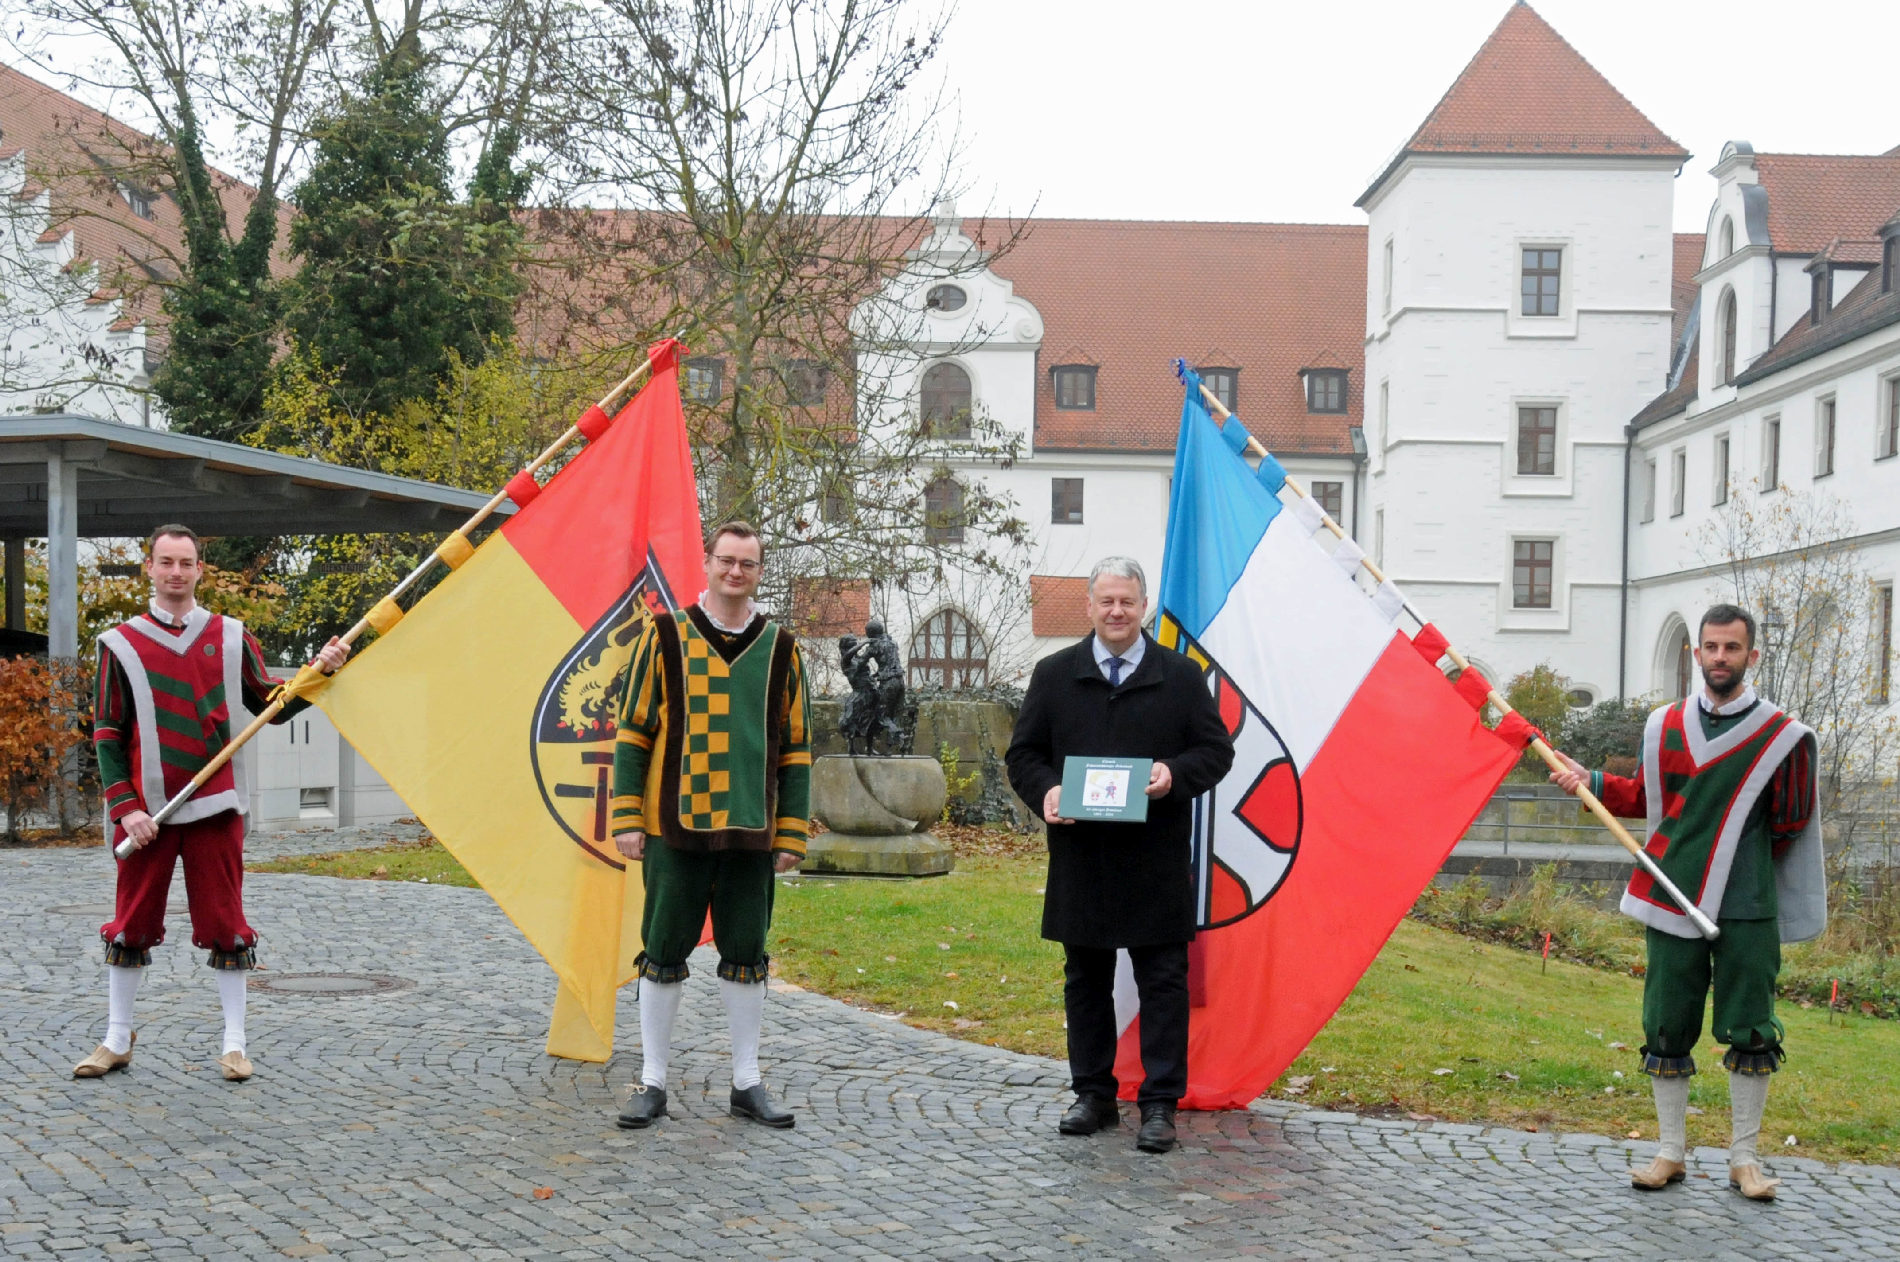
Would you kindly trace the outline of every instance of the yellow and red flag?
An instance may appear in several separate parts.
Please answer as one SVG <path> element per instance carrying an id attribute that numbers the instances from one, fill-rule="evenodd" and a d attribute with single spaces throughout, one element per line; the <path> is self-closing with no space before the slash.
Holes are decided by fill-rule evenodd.
<path id="1" fill-rule="evenodd" d="M 641 880 L 638 866 L 620 860 L 607 829 L 617 703 L 643 619 L 692 599 L 704 574 L 695 481 L 678 389 L 678 341 L 655 345 L 649 384 L 612 420 L 594 407 L 579 422 L 589 444 L 543 487 L 524 474 L 507 488 L 520 510 L 314 698 L 345 736 L 512 919 L 560 978 L 547 1046 L 549 1054 L 598 1062 L 612 1054 L 617 989 L 633 976 L 632 961 L 640 949 Z"/>

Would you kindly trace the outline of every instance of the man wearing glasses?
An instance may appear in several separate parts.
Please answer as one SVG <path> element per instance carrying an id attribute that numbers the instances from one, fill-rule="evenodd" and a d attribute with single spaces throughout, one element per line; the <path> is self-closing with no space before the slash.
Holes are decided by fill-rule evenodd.
<path id="1" fill-rule="evenodd" d="M 794 636 L 760 613 L 752 598 L 761 578 L 762 542 L 752 525 L 732 520 L 714 530 L 706 547 L 707 588 L 693 605 L 650 621 L 635 648 L 619 712 L 611 808 L 616 847 L 625 858 L 642 861 L 645 892 L 642 926 L 644 949 L 637 959 L 643 1058 L 640 1083 L 617 1121 L 622 1128 L 643 1129 L 667 1113 L 666 1085 L 671 1036 L 692 952 L 710 913 L 719 961 L 717 972 L 733 1045 L 731 1114 L 777 1128 L 793 1127 L 794 1116 L 776 1104 L 761 1082 L 758 1055 L 768 961 L 764 945 L 773 905 L 774 873 L 795 869 L 805 854 L 809 830 L 810 746 L 806 681 Z"/>

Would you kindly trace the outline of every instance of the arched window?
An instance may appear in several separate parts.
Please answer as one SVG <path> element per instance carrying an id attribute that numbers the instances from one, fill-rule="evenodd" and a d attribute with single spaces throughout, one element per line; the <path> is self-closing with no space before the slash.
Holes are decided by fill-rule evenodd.
<path id="1" fill-rule="evenodd" d="M 1718 313 L 1719 359 L 1719 384 L 1729 384 L 1735 376 L 1736 348 L 1736 301 L 1733 289 L 1725 289 L 1719 303 Z"/>
<path id="2" fill-rule="evenodd" d="M 1687 697 L 1693 689 L 1696 681 L 1696 667 L 1693 654 L 1693 644 L 1687 628 L 1685 624 L 1678 629 L 1679 642 L 1676 653 L 1676 684 L 1674 696 Z"/>
<path id="3" fill-rule="evenodd" d="M 927 484 L 924 491 L 924 535 L 926 544 L 961 544 L 964 538 L 963 488 L 951 477 L 945 474 Z"/>
<path id="4" fill-rule="evenodd" d="M 969 438 L 971 433 L 972 384 L 968 373 L 956 364 L 944 362 L 931 365 L 923 375 L 920 394 L 921 419 L 926 435 L 937 438 Z"/>
<path id="5" fill-rule="evenodd" d="M 977 627 L 955 609 L 943 608 L 919 623 L 912 637 L 909 652 L 908 678 L 912 686 L 935 685 L 948 689 L 977 688 L 987 685 L 989 653 L 986 641 Z"/>
<path id="6" fill-rule="evenodd" d="M 1734 239 L 1734 227 L 1732 217 L 1725 217 L 1720 228 L 1719 236 L 1718 259 L 1727 257 L 1733 253 L 1735 248 Z"/>

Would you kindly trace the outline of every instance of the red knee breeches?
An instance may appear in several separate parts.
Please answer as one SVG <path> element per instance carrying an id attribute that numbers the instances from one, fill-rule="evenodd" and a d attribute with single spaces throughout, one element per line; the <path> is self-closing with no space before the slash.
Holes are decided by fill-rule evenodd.
<path id="1" fill-rule="evenodd" d="M 256 934 L 245 919 L 242 903 L 244 819 L 235 812 L 226 811 L 202 820 L 160 827 L 157 838 L 119 863 L 115 917 L 100 929 L 110 963 L 135 966 L 149 963 L 149 949 L 164 941 L 166 904 L 174 866 L 182 859 L 193 944 L 209 951 L 214 968 L 247 968 L 253 965 Z"/>

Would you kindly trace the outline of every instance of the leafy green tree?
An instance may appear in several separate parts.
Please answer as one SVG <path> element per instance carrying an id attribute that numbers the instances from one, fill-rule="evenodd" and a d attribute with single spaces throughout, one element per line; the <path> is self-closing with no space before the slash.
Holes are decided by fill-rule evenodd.
<path id="1" fill-rule="evenodd" d="M 1571 717 L 1570 680 L 1548 663 L 1542 663 L 1513 677 L 1503 690 L 1506 700 L 1530 722 L 1542 730 L 1548 743 L 1555 748 L 1564 749 L 1567 724 Z M 1543 760 L 1527 748 L 1519 764 L 1521 770 L 1539 771 L 1544 768 Z"/>
<path id="2" fill-rule="evenodd" d="M 526 188 L 512 167 L 514 132 L 498 128 L 477 172 L 471 201 L 457 201 L 451 192 L 449 133 L 438 114 L 427 61 L 408 40 L 399 40 L 365 72 L 360 89 L 316 125 L 317 151 L 309 174 L 296 190 L 300 215 L 291 232 L 292 251 L 301 261 L 287 324 L 334 385 L 338 406 L 354 415 L 389 415 L 407 401 L 432 398 L 454 362 L 473 367 L 514 334 L 513 303 L 522 286 L 514 268 L 521 254 L 521 233 L 511 212 Z"/>

